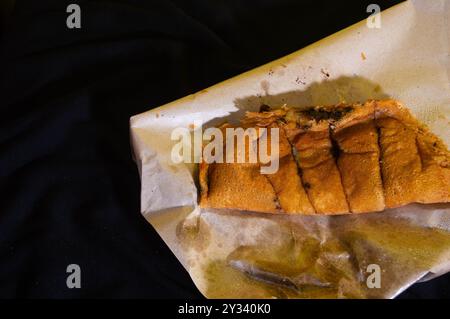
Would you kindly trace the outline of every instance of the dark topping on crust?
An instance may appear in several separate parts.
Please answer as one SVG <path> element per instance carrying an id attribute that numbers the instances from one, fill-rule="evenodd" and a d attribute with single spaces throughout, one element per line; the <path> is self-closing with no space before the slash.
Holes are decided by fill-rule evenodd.
<path id="1" fill-rule="evenodd" d="M 307 130 L 311 128 L 311 125 L 310 124 L 306 124 L 304 125 L 300 125 L 299 127 L 304 130 Z"/>
<path id="2" fill-rule="evenodd" d="M 331 150 L 330 150 L 335 161 L 338 159 L 341 153 L 341 149 L 336 141 L 337 140 L 331 139 L 332 145 Z"/>
<path id="3" fill-rule="evenodd" d="M 267 112 L 271 111 L 271 107 L 269 105 L 263 104 L 260 107 L 259 112 Z"/>
<path id="4" fill-rule="evenodd" d="M 283 117 L 277 119 L 278 123 L 285 124 L 287 123 L 287 120 Z"/>
<path id="5" fill-rule="evenodd" d="M 312 108 L 302 111 L 301 112 L 317 121 L 324 120 L 332 119 L 333 120 L 337 120 L 341 119 L 344 115 L 352 111 L 353 111 L 353 107 L 345 107 L 341 108 L 329 110 L 328 110 L 324 108 Z"/>

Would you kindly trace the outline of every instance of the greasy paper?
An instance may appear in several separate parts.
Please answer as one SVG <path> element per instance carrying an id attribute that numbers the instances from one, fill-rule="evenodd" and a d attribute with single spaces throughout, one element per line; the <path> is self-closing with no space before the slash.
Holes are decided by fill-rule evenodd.
<path id="1" fill-rule="evenodd" d="M 380 28 L 371 28 L 363 21 L 292 54 L 192 95 L 132 117 L 130 121 L 131 139 L 142 183 L 141 212 L 157 231 L 189 273 L 197 287 L 208 298 L 392 298 L 417 281 L 429 279 L 450 270 L 450 208 L 448 204 L 424 205 L 415 204 L 378 213 L 332 216 L 281 215 L 234 211 L 220 211 L 200 209 L 197 203 L 197 165 L 171 162 L 172 147 L 179 141 L 171 139 L 171 132 L 178 127 L 188 128 L 194 133 L 202 128 L 195 125 L 201 121 L 204 129 L 227 121 L 236 122 L 247 110 L 256 111 L 262 103 L 272 106 L 288 105 L 298 107 L 360 102 L 370 99 L 395 98 L 408 106 L 414 114 L 449 146 L 450 142 L 449 26 L 450 0 L 404 2 L 381 13 Z"/>

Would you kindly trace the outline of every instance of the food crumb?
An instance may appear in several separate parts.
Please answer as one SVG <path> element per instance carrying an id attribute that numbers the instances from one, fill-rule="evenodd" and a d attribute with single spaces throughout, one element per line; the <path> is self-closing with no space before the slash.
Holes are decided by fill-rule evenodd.
<path id="1" fill-rule="evenodd" d="M 188 127 L 190 127 L 188 128 L 192 130 L 195 129 L 195 124 L 191 123 L 191 125 L 190 123 Z"/>
<path id="2" fill-rule="evenodd" d="M 301 78 L 297 77 L 296 77 L 295 81 L 297 84 L 301 84 L 300 83 L 304 85 L 307 83 L 299 79 Z"/>
<path id="3" fill-rule="evenodd" d="M 364 52 L 361 52 L 361 56 L 362 60 L 366 60 L 366 56 Z"/>
<path id="4" fill-rule="evenodd" d="M 160 114 L 158 113 L 155 114 L 156 118 L 159 118 Z"/>
<path id="5" fill-rule="evenodd" d="M 321 72 L 321 73 L 325 75 L 326 77 L 330 77 L 330 76 L 329 72 L 325 71 L 322 67 Z"/>
<path id="6" fill-rule="evenodd" d="M 266 104 L 262 104 L 260 107 L 259 113 L 260 112 L 267 112 L 271 111 L 271 107 L 270 106 Z"/>

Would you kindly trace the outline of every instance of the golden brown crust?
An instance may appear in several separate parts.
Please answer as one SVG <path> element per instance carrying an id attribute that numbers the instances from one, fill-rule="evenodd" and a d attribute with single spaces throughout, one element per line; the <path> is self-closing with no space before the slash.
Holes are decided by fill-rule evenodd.
<path id="1" fill-rule="evenodd" d="M 339 171 L 332 153 L 332 145 L 328 127 L 328 123 L 323 121 L 316 124 L 311 124 L 311 127 L 300 132 L 296 136 L 291 134 L 292 141 L 297 153 L 296 157 L 298 165 L 301 171 L 302 179 L 311 202 L 317 214 L 339 214 L 348 213 L 349 210 L 342 185 Z"/>
<path id="2" fill-rule="evenodd" d="M 287 138 L 283 128 L 276 124 L 272 124 L 270 128 L 279 128 L 279 152 L 280 156 L 279 163 L 279 168 L 277 172 L 273 174 L 269 174 L 265 175 L 268 179 L 276 192 L 281 209 L 287 213 L 293 214 L 297 213 L 306 214 L 314 214 L 315 211 L 309 200 L 308 196 L 305 190 L 301 179 L 298 173 L 297 165 L 294 157 L 291 151 L 291 146 Z"/>
<path id="3" fill-rule="evenodd" d="M 333 138 L 336 142 L 340 150 L 337 162 L 349 207 L 352 213 L 360 213 L 378 211 L 383 210 L 385 206 L 383 188 L 379 164 L 379 157 L 378 136 L 374 121 L 374 107 L 373 103 L 367 103 L 362 106 L 354 106 L 354 110 L 347 116 L 332 125 L 333 131 Z"/>
<path id="4" fill-rule="evenodd" d="M 209 187 L 208 183 L 209 164 L 204 161 L 202 161 L 199 165 L 199 174 L 200 196 L 199 205 L 203 207 L 209 207 L 208 202 L 208 193 Z"/>
<path id="5" fill-rule="evenodd" d="M 287 107 L 264 112 L 249 112 L 243 121 L 244 127 L 280 129 L 279 149 L 280 153 L 279 171 L 270 175 L 260 175 L 260 164 L 201 164 L 199 175 L 201 192 L 200 203 L 201 207 L 225 208 L 275 213 L 322 214 L 364 213 L 405 205 L 413 202 L 426 203 L 450 202 L 450 154 L 443 142 L 416 120 L 406 107 L 394 100 L 373 101 L 362 104 L 310 108 L 306 111 Z"/>
<path id="6" fill-rule="evenodd" d="M 416 120 L 403 105 L 394 100 L 376 101 L 376 109 L 375 113 L 376 123 L 380 131 L 380 143 L 382 155 L 382 161 L 381 165 L 383 177 L 386 207 L 398 207 L 412 202 L 427 203 L 450 202 L 450 184 L 449 153 L 444 144 L 425 127 Z"/>
<path id="7" fill-rule="evenodd" d="M 265 176 L 260 174 L 260 163 L 214 163 L 208 164 L 204 161 L 200 164 L 199 171 L 199 183 L 201 187 L 200 198 L 200 207 L 223 208 L 256 211 L 270 213 L 276 213 L 280 212 L 279 201 L 274 189 L 270 182 Z M 224 142 L 227 137 L 226 128 L 232 128 L 230 124 L 225 124 L 220 127 L 224 136 Z M 245 157 L 248 162 L 249 143 L 245 143 L 246 151 Z M 235 152 L 237 147 L 237 142 L 235 145 Z M 224 144 L 224 155 L 226 151 Z"/>
<path id="8" fill-rule="evenodd" d="M 239 164 L 227 163 L 215 163 L 209 165 L 208 175 L 209 189 L 207 196 L 201 203 L 201 207 L 237 209 L 271 213 L 276 213 L 280 211 L 276 194 L 273 188 L 265 176 L 260 174 L 259 166 L 244 166 Z"/>

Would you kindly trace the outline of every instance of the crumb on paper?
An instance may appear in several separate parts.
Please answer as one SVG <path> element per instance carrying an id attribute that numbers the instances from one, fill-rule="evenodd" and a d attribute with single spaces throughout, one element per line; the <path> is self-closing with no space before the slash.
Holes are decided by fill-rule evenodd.
<path id="1" fill-rule="evenodd" d="M 306 83 L 307 82 L 303 81 L 297 76 L 295 80 L 295 81 L 297 84 L 301 84 L 305 85 Z"/>
<path id="2" fill-rule="evenodd" d="M 284 64 L 282 64 L 280 65 L 284 68 L 288 67 Z"/>
<path id="3" fill-rule="evenodd" d="M 189 129 L 194 130 L 195 129 L 195 125 L 196 124 L 192 123 L 188 125 Z"/>
<path id="4" fill-rule="evenodd" d="M 157 119 L 158 118 L 159 118 L 160 115 L 158 111 L 155 115 Z"/>
<path id="5" fill-rule="evenodd" d="M 271 69 L 270 69 L 268 74 L 269 76 L 273 75 L 274 71 Z"/>
<path id="6" fill-rule="evenodd" d="M 321 73 L 327 77 L 331 77 L 330 76 L 329 72 L 322 68 L 321 71 Z"/>
<path id="7" fill-rule="evenodd" d="M 362 60 L 366 60 L 366 56 L 364 52 L 361 52 L 361 56 Z"/>

